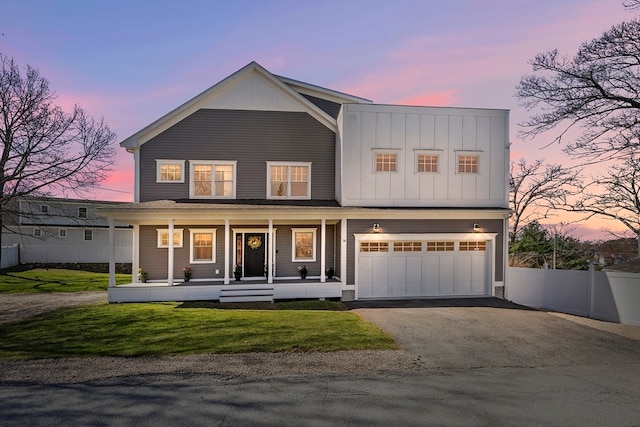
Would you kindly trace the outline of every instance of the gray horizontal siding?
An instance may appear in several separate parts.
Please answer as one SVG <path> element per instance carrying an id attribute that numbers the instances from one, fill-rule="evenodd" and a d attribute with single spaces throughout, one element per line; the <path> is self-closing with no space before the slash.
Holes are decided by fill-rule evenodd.
<path id="1" fill-rule="evenodd" d="M 497 233 L 496 242 L 495 281 L 502 281 L 504 276 L 503 265 L 502 259 L 504 255 L 503 234 L 503 221 L 498 219 L 494 220 L 386 220 L 370 219 L 372 220 L 348 220 L 348 226 L 347 235 L 352 237 L 354 233 L 371 233 L 373 223 L 379 223 L 385 233 L 462 233 L 472 231 L 473 223 L 480 223 L 482 227 L 482 232 L 493 233 Z M 348 271 L 347 284 L 355 284 L 355 238 L 347 238 L 347 261 Z"/>
<path id="2" fill-rule="evenodd" d="M 140 201 L 147 201 L 165 199 L 184 199 L 189 197 L 189 164 L 186 165 L 184 184 L 156 183 L 156 159 L 189 160 L 237 160 L 237 199 L 266 199 L 266 161 L 312 162 L 311 173 L 311 198 L 321 200 L 335 199 L 335 134 L 306 113 L 290 112 L 220 110 L 201 109 L 142 145 L 140 155 L 141 166 L 140 183 Z"/>

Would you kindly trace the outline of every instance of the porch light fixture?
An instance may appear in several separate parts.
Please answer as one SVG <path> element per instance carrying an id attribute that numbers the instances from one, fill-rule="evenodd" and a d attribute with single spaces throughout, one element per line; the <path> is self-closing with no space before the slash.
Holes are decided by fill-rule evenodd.
<path id="1" fill-rule="evenodd" d="M 473 226 L 474 233 L 475 232 L 479 232 L 480 230 L 480 225 L 478 223 L 474 223 Z"/>
<path id="2" fill-rule="evenodd" d="M 374 223 L 373 226 L 373 232 L 375 233 L 379 233 L 380 231 L 380 224 L 378 223 Z"/>

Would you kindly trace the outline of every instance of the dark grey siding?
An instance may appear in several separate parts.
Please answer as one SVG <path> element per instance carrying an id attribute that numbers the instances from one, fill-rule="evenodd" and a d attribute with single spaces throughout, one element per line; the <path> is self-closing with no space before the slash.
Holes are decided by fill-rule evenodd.
<path id="1" fill-rule="evenodd" d="M 277 277 L 285 277 L 298 276 L 298 266 L 306 265 L 309 276 L 320 276 L 321 257 L 320 253 L 321 245 L 321 229 L 320 225 L 307 225 L 277 226 L 276 247 Z M 292 228 L 317 228 L 316 241 L 316 262 L 292 262 Z M 326 268 L 332 267 L 335 254 L 334 225 L 326 225 Z"/>
<path id="2" fill-rule="evenodd" d="M 224 160 L 237 161 L 237 199 L 266 199 L 266 161 L 311 162 L 311 198 L 319 200 L 335 200 L 335 134 L 306 113 L 288 112 L 221 110 L 201 109 L 142 145 L 141 150 L 140 201 L 147 201 L 165 199 L 185 199 L 189 197 L 189 166 L 187 161 L 184 184 L 156 183 L 156 159 L 189 160 Z"/>
<path id="3" fill-rule="evenodd" d="M 355 240 L 352 235 L 355 233 L 371 233 L 373 223 L 379 223 L 385 233 L 456 233 L 473 232 L 473 223 L 480 223 L 482 227 L 482 232 L 493 233 L 497 233 L 496 242 L 495 281 L 502 281 L 504 276 L 503 265 L 502 259 L 504 255 L 503 234 L 503 220 L 392 220 L 382 220 L 373 219 L 369 220 L 348 220 L 348 226 L 347 235 L 352 237 L 347 240 L 347 259 L 348 271 L 347 284 L 355 284 Z"/>
<path id="4" fill-rule="evenodd" d="M 342 104 L 329 101 L 319 98 L 308 95 L 303 95 L 304 97 L 311 102 L 328 114 L 334 118 L 337 118 Z"/>

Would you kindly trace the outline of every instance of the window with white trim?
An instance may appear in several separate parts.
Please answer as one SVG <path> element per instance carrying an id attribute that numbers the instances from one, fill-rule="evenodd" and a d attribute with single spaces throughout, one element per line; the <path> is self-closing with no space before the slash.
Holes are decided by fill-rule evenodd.
<path id="1" fill-rule="evenodd" d="M 435 173 L 439 171 L 439 154 L 430 154 L 418 153 L 416 157 L 417 157 L 417 166 L 416 171 L 419 173 Z"/>
<path id="2" fill-rule="evenodd" d="M 166 160 L 156 159 L 156 165 L 157 169 L 156 178 L 156 182 L 161 183 L 184 183 L 184 170 L 185 160 Z"/>
<path id="3" fill-rule="evenodd" d="M 93 239 L 93 230 L 89 229 L 85 229 L 84 232 L 84 241 L 92 241 Z"/>
<path id="4" fill-rule="evenodd" d="M 236 161 L 190 161 L 191 176 L 190 177 L 190 198 L 235 198 L 236 182 Z"/>
<path id="5" fill-rule="evenodd" d="M 292 262 L 301 262 L 305 261 L 310 262 L 315 262 L 316 258 L 315 247 L 316 249 L 316 228 L 292 228 Z"/>
<path id="6" fill-rule="evenodd" d="M 78 218 L 80 218 L 84 219 L 88 218 L 88 208 L 86 207 L 78 207 Z"/>
<path id="7" fill-rule="evenodd" d="M 216 229 L 190 229 L 190 240 L 191 244 L 190 251 L 190 263 L 215 263 L 215 253 Z"/>
<path id="8" fill-rule="evenodd" d="M 33 231 L 33 236 L 39 238 L 43 237 L 43 230 L 39 228 L 34 228 Z"/>
<path id="9" fill-rule="evenodd" d="M 455 250 L 455 243 L 451 241 L 430 241 L 426 243 L 426 248 L 427 252 L 453 251 Z"/>
<path id="10" fill-rule="evenodd" d="M 49 206 L 47 205 L 41 205 L 40 208 L 40 212 L 43 214 L 48 214 L 49 212 Z"/>
<path id="11" fill-rule="evenodd" d="M 267 198 L 272 199 L 311 199 L 311 163 L 267 162 Z"/>
<path id="12" fill-rule="evenodd" d="M 67 236 L 67 230 L 65 229 L 59 229 L 59 238 L 66 238 Z"/>
<path id="13" fill-rule="evenodd" d="M 479 173 L 479 156 L 474 154 L 475 155 L 465 154 L 458 154 L 458 173 Z"/>
<path id="14" fill-rule="evenodd" d="M 157 248 L 169 248 L 169 233 L 168 229 L 157 229 Z M 174 248 L 179 248 L 183 246 L 183 229 L 174 229 L 173 234 L 173 244 Z"/>
<path id="15" fill-rule="evenodd" d="M 462 251 L 486 251 L 486 242 L 484 241 L 461 241 L 459 244 L 459 250 Z"/>
<path id="16" fill-rule="evenodd" d="M 379 152 L 375 152 L 375 169 L 373 169 L 377 172 L 395 172 L 398 170 L 398 166 L 397 161 L 398 161 L 398 157 L 397 153 Z"/>
<path id="17" fill-rule="evenodd" d="M 389 243 L 382 241 L 365 241 L 360 243 L 360 252 L 389 252 Z"/>
<path id="18" fill-rule="evenodd" d="M 393 247 L 394 252 L 420 252 L 422 249 L 422 242 L 416 241 L 395 241 Z"/>

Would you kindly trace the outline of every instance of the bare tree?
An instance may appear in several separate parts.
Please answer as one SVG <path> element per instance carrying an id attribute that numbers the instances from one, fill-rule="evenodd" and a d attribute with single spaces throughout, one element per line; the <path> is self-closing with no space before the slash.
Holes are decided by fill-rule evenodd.
<path id="1" fill-rule="evenodd" d="M 574 205 L 566 206 L 565 210 L 576 212 L 584 212 L 588 214 L 587 219 L 595 216 L 599 216 L 612 219 L 622 224 L 638 238 L 638 247 L 640 255 L 640 153 L 629 153 L 623 163 L 611 166 L 606 173 L 594 178 L 592 183 L 586 186 L 579 201 Z"/>
<path id="2" fill-rule="evenodd" d="M 54 105 L 55 93 L 50 90 L 48 80 L 42 77 L 36 69 L 26 66 L 23 74 L 14 61 L 0 54 L 0 231 L 8 230 L 3 219 L 14 215 L 15 199 L 27 196 L 39 197 L 72 193 L 80 196 L 93 189 L 106 177 L 113 160 L 115 135 L 104 122 L 90 117 L 77 105 L 71 113 L 66 113 L 58 106 Z"/>
<path id="3" fill-rule="evenodd" d="M 510 241 L 514 242 L 521 228 L 531 223 L 551 216 L 557 205 L 567 205 L 569 197 L 576 194 L 581 183 L 579 176 L 579 171 L 562 168 L 558 165 L 543 165 L 543 160 L 539 159 L 528 165 L 525 159 L 521 159 L 517 162 L 511 162 L 510 169 L 510 206 L 512 210 Z"/>
<path id="4" fill-rule="evenodd" d="M 616 156 L 625 151 L 640 150 L 640 21 L 635 19 L 614 26 L 598 38 L 582 44 L 573 58 L 562 55 L 556 50 L 538 54 L 531 62 L 534 74 L 523 76 L 516 89 L 516 94 L 525 108 L 534 113 L 529 120 L 520 125 L 525 129 L 520 132 L 527 139 L 553 129 L 559 130 L 552 142 L 562 143 L 573 134 L 572 130 L 578 131 L 579 135 L 565 144 L 565 152 L 577 158 L 604 160 Z"/>

